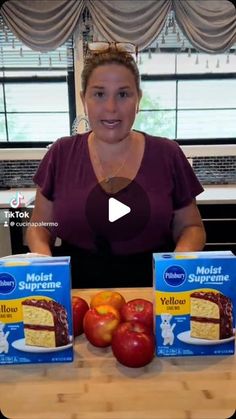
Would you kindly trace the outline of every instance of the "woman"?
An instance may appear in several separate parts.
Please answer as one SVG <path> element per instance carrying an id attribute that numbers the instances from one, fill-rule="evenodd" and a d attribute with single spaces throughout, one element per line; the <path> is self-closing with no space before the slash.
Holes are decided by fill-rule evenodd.
<path id="1" fill-rule="evenodd" d="M 53 245 L 56 237 L 61 237 L 63 244 L 59 252 L 65 255 L 71 255 L 73 287 L 152 286 L 152 252 L 169 251 L 195 251 L 203 249 L 205 242 L 205 231 L 194 199 L 203 189 L 179 146 L 171 140 L 152 136 L 132 129 L 141 98 L 141 93 L 138 68 L 131 54 L 119 49 L 116 44 L 111 44 L 106 50 L 90 52 L 86 59 L 82 75 L 82 87 L 81 98 L 92 130 L 88 133 L 59 139 L 52 146 L 42 161 L 34 178 L 37 188 L 36 200 L 31 222 L 58 223 L 56 227 L 32 226 L 27 229 L 27 240 L 31 251 L 49 255 L 56 254 Z M 112 196 L 118 202 L 124 203 L 125 197 L 139 196 L 140 206 L 138 215 L 130 214 L 120 220 L 116 231 L 108 220 L 104 205 Z M 146 207 L 142 210 L 144 200 Z"/>

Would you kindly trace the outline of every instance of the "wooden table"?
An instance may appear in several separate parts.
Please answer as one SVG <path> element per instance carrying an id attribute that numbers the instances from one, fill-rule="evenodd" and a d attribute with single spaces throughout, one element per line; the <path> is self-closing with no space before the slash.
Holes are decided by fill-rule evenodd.
<path id="1" fill-rule="evenodd" d="M 148 366 L 138 369 L 133 369 L 122 366 L 114 358 L 110 348 L 103 349 L 94 347 L 82 336 L 76 338 L 75 347 L 75 361 L 70 364 L 55 364 L 0 366 L 0 409 L 5 416 L 12 419 L 160 419 L 215 419 L 229 418 L 236 409 L 236 357 L 215 357 L 155 358 Z M 142 289 L 119 289 L 128 300 L 137 297 L 152 299 L 152 291 L 149 287 Z M 84 290 L 76 292 L 88 301 L 97 290 Z"/>

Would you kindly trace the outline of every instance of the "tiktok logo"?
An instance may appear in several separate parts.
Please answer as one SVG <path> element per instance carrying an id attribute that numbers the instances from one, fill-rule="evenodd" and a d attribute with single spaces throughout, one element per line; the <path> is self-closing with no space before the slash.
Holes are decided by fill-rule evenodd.
<path id="1" fill-rule="evenodd" d="M 20 193 L 22 192 L 17 192 L 15 196 L 11 199 L 9 203 L 12 209 L 13 207 L 14 209 L 19 207 L 21 203 L 21 202 L 24 198 L 24 196 Z"/>

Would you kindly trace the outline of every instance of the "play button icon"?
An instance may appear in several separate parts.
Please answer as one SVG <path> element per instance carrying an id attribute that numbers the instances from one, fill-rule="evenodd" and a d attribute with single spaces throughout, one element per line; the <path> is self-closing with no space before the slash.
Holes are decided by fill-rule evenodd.
<path id="1" fill-rule="evenodd" d="M 130 207 L 126 205 L 114 198 L 109 198 L 108 204 L 109 206 L 108 213 L 108 217 L 110 222 L 113 222 L 130 213 L 131 209 Z"/>
<path id="2" fill-rule="evenodd" d="M 131 240 L 135 237 L 140 235 L 145 228 L 150 218 L 150 204 L 147 193 L 141 185 L 136 181 L 118 177 L 114 180 L 120 187 L 118 191 L 112 193 L 105 190 L 104 183 L 97 183 L 91 190 L 86 200 L 85 207 L 86 217 L 90 227 L 92 237 L 102 237 L 110 243 Z"/>

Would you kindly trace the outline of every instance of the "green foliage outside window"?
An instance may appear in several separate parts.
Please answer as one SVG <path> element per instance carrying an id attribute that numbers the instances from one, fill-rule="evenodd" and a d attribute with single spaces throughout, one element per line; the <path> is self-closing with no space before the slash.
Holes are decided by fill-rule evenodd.
<path id="1" fill-rule="evenodd" d="M 136 117 L 135 123 L 133 128 L 142 131 L 144 131 L 150 134 L 170 138 L 175 138 L 175 111 L 171 110 L 161 110 L 159 105 L 158 100 L 153 100 L 145 91 L 145 95 L 142 98 L 141 103 L 140 110 Z"/>

